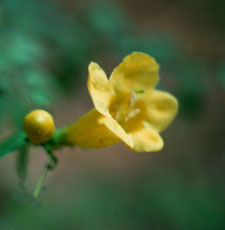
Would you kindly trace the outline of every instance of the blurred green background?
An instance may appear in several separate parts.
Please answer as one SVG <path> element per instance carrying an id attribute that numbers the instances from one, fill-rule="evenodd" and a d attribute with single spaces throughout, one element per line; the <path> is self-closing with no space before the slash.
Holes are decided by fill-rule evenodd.
<path id="1" fill-rule="evenodd" d="M 36 108 L 46 109 L 54 115 L 57 126 L 62 126 L 73 121 L 93 107 L 86 88 L 87 68 L 90 61 L 98 62 L 109 74 L 116 65 L 121 62 L 122 58 L 133 51 L 142 51 L 154 56 L 161 66 L 161 80 L 158 87 L 176 95 L 180 104 L 179 114 L 174 122 L 162 135 L 165 141 L 165 148 L 159 153 L 134 153 L 121 144 L 107 148 L 87 151 L 78 148 L 64 149 L 58 152 L 59 164 L 55 170 L 49 174 L 39 202 L 34 202 L 29 198 L 46 159 L 41 148 L 31 150 L 28 177 L 25 183 L 21 183 L 16 171 L 16 154 L 11 154 L 0 159 L 0 230 L 48 230 L 75 229 L 79 230 L 102 229 L 134 230 L 141 229 L 161 230 L 174 229 L 184 230 L 197 229 L 225 229 L 225 48 L 224 44 L 225 32 L 225 0 L 161 0 L 157 1 L 135 0 L 100 1 L 12 0 L 2 0 L 0 7 L 0 114 L 1 140 L 21 128 L 23 117 L 30 110 Z"/>

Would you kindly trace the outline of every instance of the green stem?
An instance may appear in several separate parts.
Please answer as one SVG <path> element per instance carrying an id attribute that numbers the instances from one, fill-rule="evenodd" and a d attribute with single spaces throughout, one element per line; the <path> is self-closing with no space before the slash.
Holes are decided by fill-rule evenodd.
<path id="1" fill-rule="evenodd" d="M 34 192 L 33 193 L 33 198 L 36 199 L 37 199 L 43 184 L 46 176 L 49 169 L 48 168 L 48 163 L 44 168 L 42 173 L 41 176 L 40 176 L 35 188 Z"/>
<path id="2" fill-rule="evenodd" d="M 33 193 L 33 198 L 36 199 L 37 199 L 43 184 L 48 171 L 51 170 L 53 170 L 56 166 L 58 162 L 58 161 L 57 157 L 53 154 L 53 149 L 51 145 L 46 143 L 42 145 L 46 151 L 48 155 L 49 159 L 49 161 L 45 166 L 41 175 L 40 176 L 35 188 L 34 192 Z"/>

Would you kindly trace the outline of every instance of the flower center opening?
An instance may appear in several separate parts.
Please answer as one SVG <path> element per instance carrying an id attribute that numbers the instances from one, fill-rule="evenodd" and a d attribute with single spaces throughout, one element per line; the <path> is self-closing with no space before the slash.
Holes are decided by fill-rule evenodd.
<path id="1" fill-rule="evenodd" d="M 112 101 L 109 109 L 112 116 L 123 128 L 127 133 L 132 132 L 141 128 L 143 124 L 143 122 L 146 112 L 145 106 L 139 95 L 135 92 L 131 92 L 131 93 L 122 94 L 121 93 L 119 97 L 114 97 Z"/>

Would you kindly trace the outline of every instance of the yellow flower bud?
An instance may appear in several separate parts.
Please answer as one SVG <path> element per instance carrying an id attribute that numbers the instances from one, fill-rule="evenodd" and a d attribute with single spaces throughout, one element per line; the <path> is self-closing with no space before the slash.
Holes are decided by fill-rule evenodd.
<path id="1" fill-rule="evenodd" d="M 45 142 L 49 140 L 53 134 L 54 132 L 55 127 L 54 124 L 54 120 L 52 116 L 47 112 L 43 110 L 34 110 L 27 114 L 25 118 L 23 123 L 24 129 L 30 141 L 34 144 L 40 144 Z"/>

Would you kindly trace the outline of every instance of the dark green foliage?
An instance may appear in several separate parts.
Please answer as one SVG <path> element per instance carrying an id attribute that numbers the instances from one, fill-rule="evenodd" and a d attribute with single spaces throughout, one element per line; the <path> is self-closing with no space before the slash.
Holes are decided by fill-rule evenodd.
<path id="1" fill-rule="evenodd" d="M 223 33 L 224 36 L 225 34 L 224 34 L 225 18 L 224 10 L 225 8 L 225 2 L 222 0 L 213 0 L 215 1 L 207 0 L 203 0 L 205 1 L 200 0 L 196 1 L 197 0 L 184 0 L 180 1 L 184 4 L 184 7 L 189 7 L 187 8 L 191 9 L 197 13 L 198 17 L 198 18 L 202 18 L 206 23 L 206 25 L 216 32 Z M 197 21 L 197 16 L 196 19 Z"/>
<path id="2" fill-rule="evenodd" d="M 29 156 L 29 145 L 28 143 L 24 145 L 19 148 L 17 156 L 17 171 L 20 178 L 20 179 L 25 180 L 27 175 L 28 164 Z"/>
<path id="3" fill-rule="evenodd" d="M 177 95 L 179 99 L 180 105 L 180 110 L 185 117 L 192 117 L 196 118 L 196 116 L 200 116 L 204 110 L 204 105 L 206 105 L 207 99 L 208 84 L 207 80 L 209 72 L 209 68 L 206 63 L 199 60 L 192 59 L 188 58 L 178 59 L 176 68 L 174 67 L 175 72 L 174 73 L 176 82 L 179 87 L 177 91 Z"/>
<path id="4" fill-rule="evenodd" d="M 216 70 L 216 77 L 218 81 L 218 82 L 223 89 L 225 89 L 225 61 L 224 63 L 220 63 L 217 69 Z"/>
<path id="5" fill-rule="evenodd" d="M 5 140 L 0 144 L 0 157 L 2 157 L 7 154 L 15 151 L 25 146 L 27 142 L 26 140 L 26 136 L 24 132 L 22 131 L 17 133 L 16 133 L 11 136 Z"/>
<path id="6" fill-rule="evenodd" d="M 86 15 L 88 24 L 89 24 L 94 33 L 98 34 L 103 37 L 109 40 L 113 40 L 115 41 L 120 37 L 122 37 L 130 32 L 133 28 L 130 21 L 129 20 L 124 11 L 119 8 L 119 5 L 114 4 L 111 2 L 107 2 L 100 4 L 93 3 L 90 5 L 85 9 L 86 11 L 84 15 Z"/>

